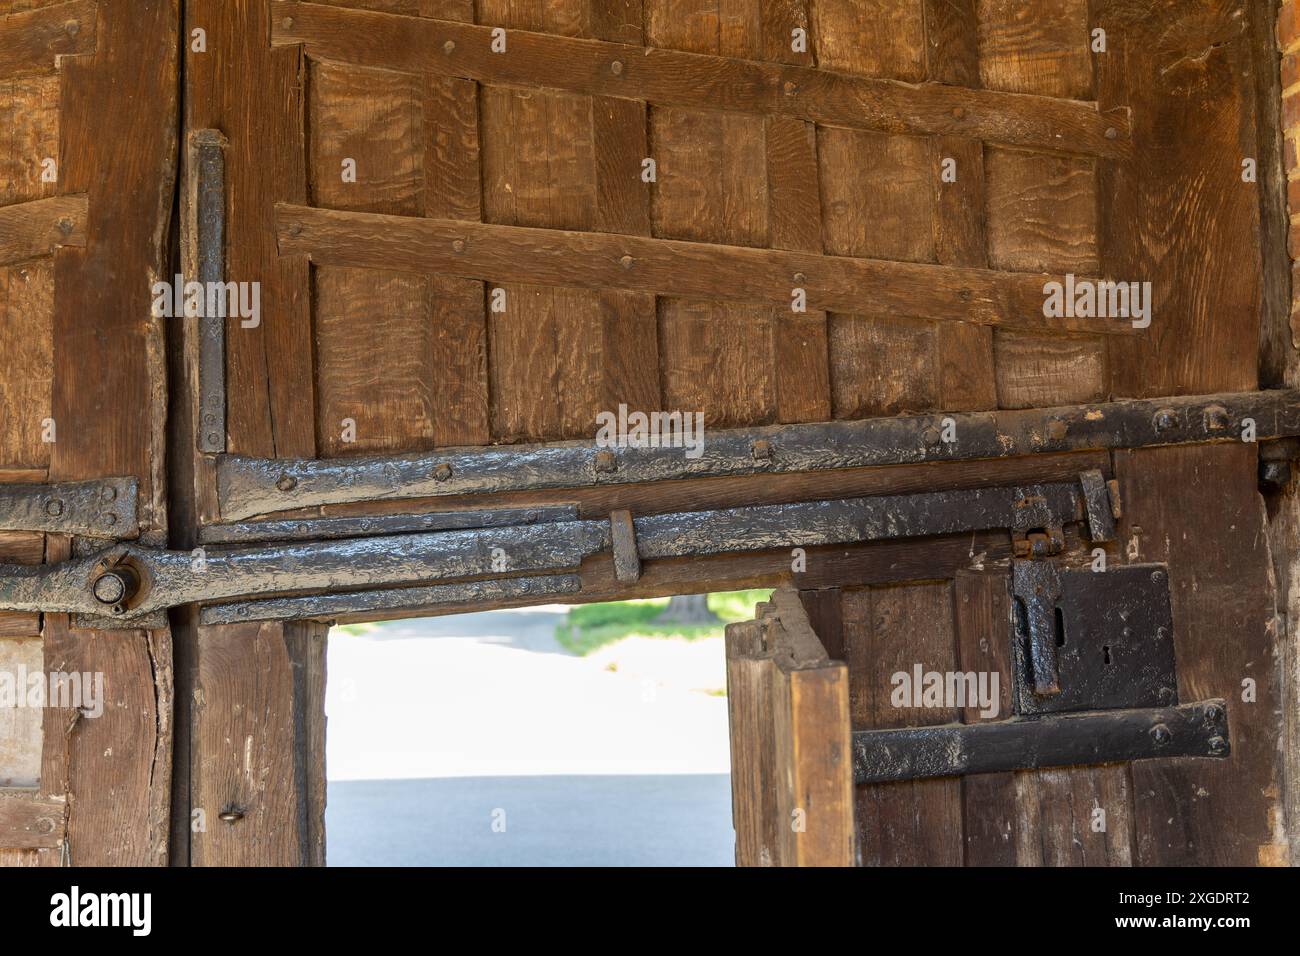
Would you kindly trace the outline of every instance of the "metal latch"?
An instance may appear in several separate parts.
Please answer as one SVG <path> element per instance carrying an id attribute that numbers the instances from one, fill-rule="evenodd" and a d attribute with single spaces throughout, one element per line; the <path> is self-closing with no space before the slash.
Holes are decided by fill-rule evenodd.
<path id="1" fill-rule="evenodd" d="M 1126 566 L 1101 572 L 1058 567 L 1050 561 L 1013 561 L 1011 635 L 1014 716 L 1007 720 L 888 730 L 857 731 L 853 736 L 855 781 L 863 783 L 1170 757 L 1226 757 L 1230 751 L 1226 701 L 1218 699 L 1179 704 L 1167 566 L 1156 564 Z"/>

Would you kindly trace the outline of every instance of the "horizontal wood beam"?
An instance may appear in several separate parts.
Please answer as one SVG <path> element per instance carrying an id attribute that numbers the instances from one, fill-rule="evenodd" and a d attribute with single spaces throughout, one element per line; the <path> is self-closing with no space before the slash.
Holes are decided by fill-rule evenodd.
<path id="1" fill-rule="evenodd" d="M 1272 439 L 1300 435 L 1300 389 L 1272 391 L 1135 400 L 1041 409 L 921 415 L 705 432 L 699 457 L 688 458 L 681 447 L 598 448 L 593 440 L 526 445 L 449 448 L 398 456 L 352 457 L 337 460 L 269 459 L 224 455 L 217 458 L 218 497 L 223 522 L 323 505 L 500 492 L 619 485 L 693 478 L 828 471 L 852 468 L 1015 457 L 1022 455 L 1194 443 Z"/>
<path id="2" fill-rule="evenodd" d="M 495 282 L 515 282 L 763 303 L 789 310 L 795 289 L 804 289 L 807 312 L 886 314 L 1042 331 L 1133 334 L 1132 321 L 1120 318 L 1094 319 L 1044 316 L 1044 284 L 1064 277 L 823 255 L 641 237 L 352 212 L 279 204 L 275 210 L 281 255 L 308 255 L 314 263 L 444 274 Z"/>
<path id="3" fill-rule="evenodd" d="M 35 73 L 53 73 L 56 68 L 58 56 L 93 52 L 95 48 L 96 22 L 96 0 L 75 0 L 71 2 L 35 10 L 0 16 L 0 79 Z"/>
<path id="4" fill-rule="evenodd" d="M 53 197 L 0 207 L 0 267 L 51 254 L 58 245 L 85 246 L 84 230 L 87 211 L 87 199 L 85 195 Z"/>
<path id="5" fill-rule="evenodd" d="M 307 3 L 275 3 L 273 42 L 302 42 L 310 58 L 407 72 L 464 77 L 482 82 L 640 100 L 657 105 L 789 115 L 827 125 L 898 133 L 952 135 L 1026 147 L 1112 157 L 1126 155 L 1131 148 L 1127 110 L 1104 116 L 1094 103 L 929 83 L 919 84 L 838 74 L 826 70 L 513 30 L 507 30 L 505 52 L 492 52 L 494 27 Z"/>

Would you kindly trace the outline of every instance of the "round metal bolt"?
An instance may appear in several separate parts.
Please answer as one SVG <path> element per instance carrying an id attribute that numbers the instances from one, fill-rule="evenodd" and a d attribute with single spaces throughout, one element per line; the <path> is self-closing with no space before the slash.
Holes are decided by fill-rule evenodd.
<path id="1" fill-rule="evenodd" d="M 1227 429 L 1230 423 L 1230 419 L 1226 409 L 1220 405 L 1210 405 L 1203 412 L 1203 423 L 1206 431 L 1219 431 Z"/>
<path id="2" fill-rule="evenodd" d="M 101 525 L 107 528 L 114 526 L 117 521 L 117 516 L 111 512 L 105 512 L 100 515 L 100 521 Z"/>
<path id="3" fill-rule="evenodd" d="M 1157 692 L 1157 696 L 1161 703 L 1167 705 L 1172 704 L 1176 696 L 1174 689 L 1169 687 L 1160 687 Z"/>
<path id="4" fill-rule="evenodd" d="M 783 85 L 783 91 L 785 95 L 790 96 L 794 95 L 798 90 L 797 84 L 792 81 L 786 81 Z"/>
<path id="5" fill-rule="evenodd" d="M 1164 573 L 1161 571 L 1152 571 L 1150 578 L 1153 583 L 1159 583 L 1164 580 Z"/>
<path id="6" fill-rule="evenodd" d="M 1110 140 L 1114 140 L 1118 138 L 1119 132 L 1117 128 L 1113 127 L 1108 127 L 1104 134 L 1106 139 Z"/>
<path id="7" fill-rule="evenodd" d="M 1157 411 L 1153 417 L 1153 424 L 1157 431 L 1164 431 L 1176 426 L 1177 422 L 1177 416 L 1174 410 L 1166 407 Z"/>
<path id="8" fill-rule="evenodd" d="M 1053 419 L 1048 426 L 1048 432 L 1049 436 L 1052 440 L 1059 441 L 1064 439 L 1068 432 L 1068 425 L 1065 421 L 1058 419 Z"/>
<path id="9" fill-rule="evenodd" d="M 450 54 L 456 49 L 456 44 L 454 40 L 448 40 L 443 44 L 443 49 L 446 54 Z"/>
<path id="10" fill-rule="evenodd" d="M 1163 746 L 1172 741 L 1172 733 L 1166 725 L 1162 723 L 1151 728 L 1150 733 L 1151 738 L 1157 746 Z"/>
<path id="11" fill-rule="evenodd" d="M 47 817 L 42 817 L 37 820 L 36 827 L 40 833 L 51 833 L 55 828 L 55 824 L 53 820 Z"/>
<path id="12" fill-rule="evenodd" d="M 620 60 L 611 61 L 610 68 L 611 73 L 617 76 L 622 74 L 623 70 L 623 64 Z"/>
<path id="13" fill-rule="evenodd" d="M 297 485 L 297 480 L 289 474 L 282 474 L 276 482 L 277 489 L 286 493 L 292 491 Z"/>
<path id="14" fill-rule="evenodd" d="M 604 473 L 611 473 L 617 471 L 617 460 L 615 452 L 606 449 L 597 452 L 594 461 L 594 467 L 597 472 Z"/>
<path id="15" fill-rule="evenodd" d="M 634 263 L 633 257 L 629 255 L 625 255 L 620 259 L 620 263 L 623 269 L 627 270 L 631 268 Z"/>
<path id="16" fill-rule="evenodd" d="M 70 20 L 64 23 L 64 29 L 69 36 L 76 36 L 80 30 L 80 23 L 76 20 Z"/>
<path id="17" fill-rule="evenodd" d="M 214 431 L 207 434 L 206 439 L 207 444 L 212 445 L 216 445 L 220 443 L 220 435 Z"/>
<path id="18" fill-rule="evenodd" d="M 48 501 L 45 506 L 45 510 L 46 514 L 52 517 L 57 517 L 63 514 L 64 506 L 61 500 L 56 498 Z"/>
<path id="19" fill-rule="evenodd" d="M 940 440 L 941 436 L 939 430 L 932 426 L 929 426 L 922 431 L 922 440 L 928 446 L 935 446 Z"/>
<path id="20" fill-rule="evenodd" d="M 92 593 L 97 601 L 106 605 L 119 605 L 130 597 L 135 588 L 137 580 L 133 572 L 125 567 L 118 567 L 100 574 L 92 584 Z"/>
<path id="21" fill-rule="evenodd" d="M 231 808 L 223 811 L 218 815 L 219 819 L 229 824 L 233 824 L 244 818 L 244 812 L 237 808 Z"/>
<path id="22" fill-rule="evenodd" d="M 65 217 L 58 220 L 57 227 L 60 232 L 66 235 L 72 232 L 73 226 L 72 220 Z"/>
<path id="23" fill-rule="evenodd" d="M 117 496 L 117 489 L 110 485 L 105 485 L 101 491 L 101 500 L 106 503 L 116 500 Z"/>
<path id="24" fill-rule="evenodd" d="M 1209 749 L 1211 754 L 1218 755 L 1225 753 L 1227 750 L 1227 741 L 1222 737 L 1217 735 L 1209 739 L 1208 743 Z"/>
<path id="25" fill-rule="evenodd" d="M 1205 710 L 1205 717 L 1208 723 L 1212 724 L 1216 724 L 1222 721 L 1224 717 L 1224 708 L 1218 704 L 1209 704 Z"/>
<path id="26" fill-rule="evenodd" d="M 453 251 L 460 253 L 464 251 L 466 247 L 466 242 L 462 239 L 455 239 L 452 244 Z"/>
<path id="27" fill-rule="evenodd" d="M 449 463 L 444 462 L 436 466 L 433 475 L 434 479 L 439 482 L 444 482 L 448 480 L 452 477 L 452 468 Z"/>
<path id="28" fill-rule="evenodd" d="M 796 272 L 793 277 L 793 281 L 797 284 L 802 285 L 806 280 L 806 276 L 801 272 Z"/>
<path id="29" fill-rule="evenodd" d="M 754 459 L 760 461 L 770 461 L 774 456 L 774 449 L 770 440 L 764 439 L 759 439 L 752 444 L 751 449 L 751 454 Z"/>

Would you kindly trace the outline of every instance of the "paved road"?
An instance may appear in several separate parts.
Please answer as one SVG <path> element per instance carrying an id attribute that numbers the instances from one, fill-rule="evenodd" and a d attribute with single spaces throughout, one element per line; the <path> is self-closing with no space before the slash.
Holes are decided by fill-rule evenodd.
<path id="1" fill-rule="evenodd" d="M 385 864 L 554 864 L 729 865 L 732 857 L 725 698 L 699 691 L 721 685 L 721 642 L 649 642 L 587 658 L 571 656 L 556 643 L 552 632 L 566 609 L 557 607 L 480 613 L 386 624 L 366 635 L 331 634 L 327 664 L 327 858 L 332 865 Z M 490 813 L 505 808 L 506 833 L 492 832 Z"/>
<path id="2" fill-rule="evenodd" d="M 331 866 L 468 866 L 729 866 L 733 864 L 729 777 L 719 774 L 658 776 L 557 776 L 330 782 L 327 808 L 328 861 Z M 504 832 L 493 832 L 493 821 L 504 822 Z"/>

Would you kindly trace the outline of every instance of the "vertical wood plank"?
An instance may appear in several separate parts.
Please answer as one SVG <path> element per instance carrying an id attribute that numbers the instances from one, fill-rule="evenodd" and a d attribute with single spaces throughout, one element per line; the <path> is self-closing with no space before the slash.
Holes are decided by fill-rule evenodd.
<path id="1" fill-rule="evenodd" d="M 325 627 L 308 624 L 255 623 L 246 625 L 206 626 L 198 628 L 191 759 L 192 807 L 203 810 L 208 826 L 191 837 L 191 864 L 197 866 L 293 866 L 324 864 L 323 816 L 325 773 L 323 754 L 323 707 Z M 220 819 L 222 813 L 235 817 L 229 821 Z"/>
<path id="2" fill-rule="evenodd" d="M 778 859 L 778 813 L 775 797 L 775 749 L 772 731 L 773 667 L 763 653 L 760 624 L 754 620 L 728 625 L 725 630 L 728 703 L 733 803 L 733 825 L 736 837 L 736 865 L 742 867 L 775 866 Z"/>

